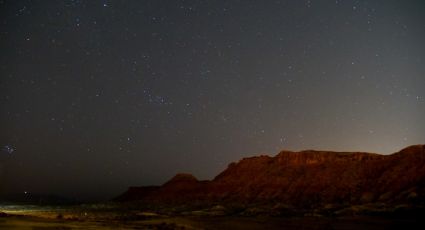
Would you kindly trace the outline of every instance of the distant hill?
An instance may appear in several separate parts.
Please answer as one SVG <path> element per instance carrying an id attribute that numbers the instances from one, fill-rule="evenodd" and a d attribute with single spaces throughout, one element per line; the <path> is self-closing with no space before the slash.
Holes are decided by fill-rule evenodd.
<path id="1" fill-rule="evenodd" d="M 391 155 L 383 155 L 359 152 L 337 152 L 308 150 L 299 152 L 283 151 L 273 157 L 267 156 L 257 156 L 243 159 L 236 163 L 231 163 L 227 169 L 210 181 L 199 181 L 193 176 L 189 174 L 178 174 L 169 181 L 161 186 L 139 187 L 131 187 L 128 191 L 116 198 L 117 201 L 132 201 L 136 200 L 153 203 L 162 203 L 175 204 L 193 202 L 219 203 L 234 202 L 247 203 L 266 202 L 287 204 L 294 207 L 311 208 L 328 204 L 345 204 L 349 205 L 373 203 L 398 204 L 412 203 L 425 205 L 425 145 L 420 145 L 411 146 Z"/>
<path id="2" fill-rule="evenodd" d="M 67 205 L 76 204 L 80 203 L 77 200 L 60 196 L 54 195 L 41 194 L 25 193 L 18 193 L 20 194 L 14 193 L 16 194 L 1 194 L 0 197 L 0 204 L 17 204 L 40 205 Z"/>

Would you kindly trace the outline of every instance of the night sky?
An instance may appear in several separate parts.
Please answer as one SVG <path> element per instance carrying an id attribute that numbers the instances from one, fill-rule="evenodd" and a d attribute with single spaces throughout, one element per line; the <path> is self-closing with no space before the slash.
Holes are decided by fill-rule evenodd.
<path id="1" fill-rule="evenodd" d="M 211 179 L 230 163 L 241 158 L 261 154 L 274 155 L 282 149 L 295 150 L 314 149 L 344 151 L 364 151 L 390 154 L 412 144 L 424 144 L 425 137 L 425 1 L 354 1 L 350 0 L 316 1 L 252 1 L 248 0 L 230 1 L 159 1 L 105 1 L 98 0 L 40 1 L 2 0 L 0 4 L 0 189 L 2 193 L 46 193 L 89 199 L 110 198 L 135 185 L 161 184 L 178 172 L 189 172 L 201 179 Z"/>

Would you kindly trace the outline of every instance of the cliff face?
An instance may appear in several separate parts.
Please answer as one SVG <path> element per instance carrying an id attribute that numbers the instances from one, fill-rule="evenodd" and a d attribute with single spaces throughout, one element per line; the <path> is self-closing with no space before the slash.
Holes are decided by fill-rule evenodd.
<path id="1" fill-rule="evenodd" d="M 199 181 L 190 174 L 179 174 L 162 186 L 155 187 L 149 192 L 141 192 L 134 196 L 134 188 L 129 190 L 119 198 L 124 201 L 139 200 L 150 202 L 167 202 L 171 203 L 186 202 L 196 200 L 202 202 L 279 202 L 301 207 L 310 207 L 315 205 L 336 203 L 343 204 L 357 204 L 375 202 L 395 203 L 418 202 L 424 202 L 425 192 L 425 145 L 418 145 L 409 147 L 391 155 L 382 155 L 367 153 L 351 153 L 320 151 L 308 151 L 296 152 L 282 151 L 274 157 L 264 156 L 245 158 L 236 163 L 231 163 L 228 168 L 217 176 L 211 181 Z"/>

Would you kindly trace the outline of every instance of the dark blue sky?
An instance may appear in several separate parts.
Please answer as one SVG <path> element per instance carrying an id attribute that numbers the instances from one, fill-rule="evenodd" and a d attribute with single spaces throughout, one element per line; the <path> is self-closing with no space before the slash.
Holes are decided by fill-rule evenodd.
<path id="1" fill-rule="evenodd" d="M 124 1 L 32 1 L 0 1 L 0 143 L 2 147 L 0 167 L 1 193 L 15 192 L 52 193 L 78 197 L 112 197 L 132 185 L 160 184 L 178 172 L 189 172 L 201 179 L 210 179 L 232 162 L 244 157 L 265 153 L 272 155 L 283 149 L 296 150 L 311 149 L 365 151 L 389 154 L 409 145 L 425 142 L 425 4 L 421 1 L 334 1 Z"/>

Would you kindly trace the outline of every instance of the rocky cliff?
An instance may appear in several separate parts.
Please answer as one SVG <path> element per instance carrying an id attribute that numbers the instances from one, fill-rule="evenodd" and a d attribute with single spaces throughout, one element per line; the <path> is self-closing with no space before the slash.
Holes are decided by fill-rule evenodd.
<path id="1" fill-rule="evenodd" d="M 149 202 L 181 203 L 194 201 L 203 202 L 240 202 L 244 203 L 265 202 L 283 203 L 297 207 L 312 207 L 325 204 L 360 204 L 378 202 L 394 204 L 403 203 L 418 203 L 423 204 L 425 200 L 425 145 L 411 146 L 391 155 L 382 155 L 369 153 L 353 152 L 305 151 L 297 152 L 283 151 L 273 157 L 267 156 L 260 156 L 245 158 L 236 163 L 231 163 L 227 169 L 210 181 L 199 181 L 193 176 L 189 174 L 178 174 L 164 185 L 155 187 L 135 187 L 131 188 L 117 199 L 121 201 L 139 200 Z"/>

